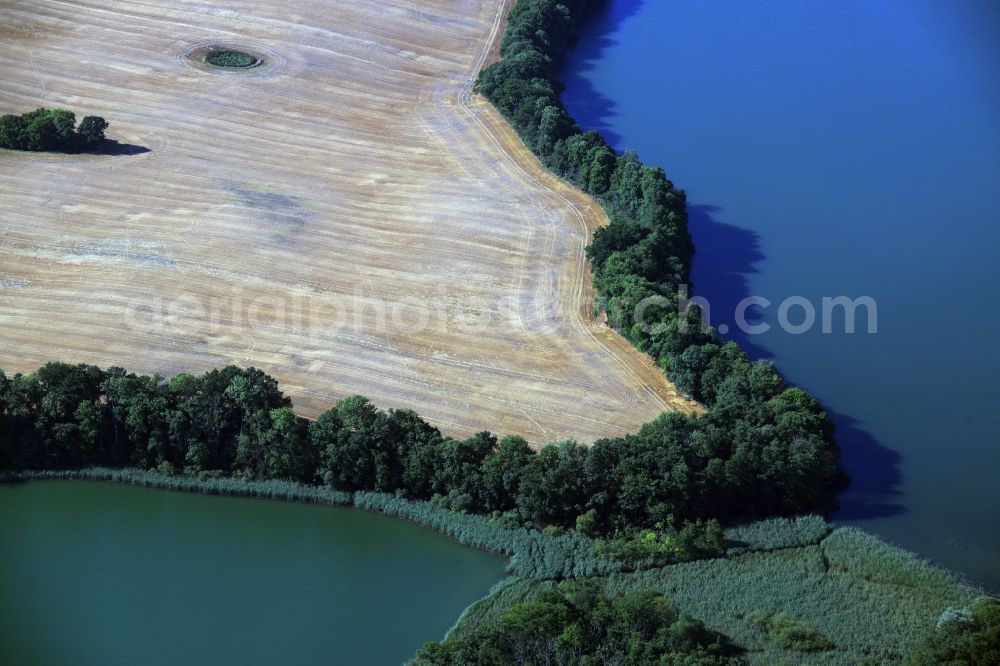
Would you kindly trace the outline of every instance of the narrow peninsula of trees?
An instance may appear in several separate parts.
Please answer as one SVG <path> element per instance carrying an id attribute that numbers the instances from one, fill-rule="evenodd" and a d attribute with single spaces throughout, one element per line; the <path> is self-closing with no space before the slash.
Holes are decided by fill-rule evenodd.
<path id="1" fill-rule="evenodd" d="M 95 150 L 101 147 L 105 141 L 105 134 L 108 124 L 104 118 L 97 116 L 85 116 L 77 127 L 75 114 L 69 110 L 41 108 L 21 115 L 6 114 L 0 117 L 0 148 L 28 151 L 51 151 L 73 153 Z"/>
<path id="2" fill-rule="evenodd" d="M 671 459 L 677 467 L 659 470 L 642 490 L 654 496 L 693 497 L 659 489 L 653 478 L 698 488 L 698 502 L 706 501 L 707 516 L 728 502 L 716 496 L 716 480 L 729 477 L 755 478 L 750 494 L 724 483 L 734 502 L 745 502 L 752 513 L 793 511 L 794 504 L 823 512 L 832 509 L 835 491 L 846 485 L 830 420 L 810 395 L 788 385 L 769 363 L 753 362 L 734 342 L 723 342 L 702 325 L 700 311 L 695 306 L 681 312 L 682 286 L 687 285 L 694 248 L 689 232 L 684 192 L 675 188 L 662 169 L 643 165 L 632 151 L 619 156 L 597 132 L 583 132 L 567 112 L 559 96 L 563 87 L 556 74 L 557 62 L 575 39 L 589 0 L 518 0 L 508 16 L 508 27 L 501 44 L 501 60 L 482 71 L 476 87 L 507 118 L 544 165 L 601 201 L 611 222 L 596 231 L 587 252 L 593 268 L 593 280 L 609 323 L 638 348 L 653 357 L 679 389 L 707 406 L 707 415 L 695 421 L 666 415 L 644 428 L 637 438 L 626 438 L 629 446 L 662 436 L 678 457 Z M 785 494 L 787 483 L 797 487 L 794 498 L 764 498 L 757 492 Z M 771 472 L 796 468 L 809 473 L 771 476 Z M 634 313 L 644 303 L 643 321 L 635 321 Z M 595 450 L 615 449 L 617 445 L 601 442 Z M 685 506 L 694 514 L 701 513 L 692 505 Z M 649 506 L 642 517 L 652 517 Z"/>

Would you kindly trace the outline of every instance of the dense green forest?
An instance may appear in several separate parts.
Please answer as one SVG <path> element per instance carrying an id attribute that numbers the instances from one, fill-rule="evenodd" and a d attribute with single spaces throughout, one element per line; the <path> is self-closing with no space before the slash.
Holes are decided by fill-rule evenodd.
<path id="1" fill-rule="evenodd" d="M 742 436 L 743 423 L 666 413 L 631 436 L 599 440 L 589 447 L 568 440 L 534 450 L 523 438 L 482 432 L 466 439 L 448 438 L 409 409 L 381 411 L 360 395 L 346 398 L 311 423 L 296 415 L 274 379 L 258 370 L 228 367 L 198 376 L 182 374 L 170 380 L 92 366 L 51 363 L 28 375 L 0 376 L 0 470 L 74 469 L 89 466 L 127 467 L 189 473 L 214 472 L 249 479 L 274 479 L 323 484 L 335 490 L 389 493 L 411 499 L 435 501 L 453 511 L 502 516 L 508 523 L 560 530 L 570 528 L 589 536 L 616 534 L 623 539 L 639 538 L 629 557 L 645 543 L 653 553 L 667 541 L 693 553 L 718 551 L 718 520 L 727 523 L 761 516 L 827 512 L 834 507 L 839 469 L 833 452 L 806 439 L 812 422 L 824 419 L 817 405 L 792 388 L 754 407 L 760 420 L 775 422 L 762 436 Z"/>
<path id="2" fill-rule="evenodd" d="M 610 325 L 655 359 L 679 389 L 706 405 L 709 413 L 694 426 L 697 435 L 688 441 L 687 452 L 700 448 L 708 454 L 698 461 L 686 460 L 689 471 L 706 473 L 713 457 L 733 460 L 762 455 L 769 460 L 796 459 L 810 470 L 808 479 L 773 478 L 774 489 L 789 482 L 810 487 L 817 501 L 821 495 L 831 499 L 829 506 L 812 503 L 811 510 L 831 510 L 833 493 L 845 485 L 831 423 L 812 397 L 798 389 L 790 388 L 771 365 L 753 361 L 734 343 L 720 341 L 712 330 L 703 326 L 697 306 L 679 315 L 680 286 L 687 285 L 694 248 L 689 234 L 684 192 L 675 188 L 662 169 L 643 165 L 632 151 L 618 156 L 597 132 L 583 132 L 568 114 L 560 98 L 562 87 L 556 76 L 557 62 L 575 38 L 589 1 L 519 0 L 509 14 L 509 23 L 501 45 L 502 60 L 482 71 L 476 88 L 498 108 L 544 165 L 598 199 L 606 209 L 611 224 L 597 230 L 587 251 L 593 270 L 594 284 Z M 747 502 L 752 512 L 781 512 L 799 500 L 765 509 L 758 504 L 763 498 L 743 494 L 737 502 Z M 655 304 L 645 309 L 643 322 L 633 321 L 637 306 L 643 302 Z M 711 501 L 705 515 L 716 515 L 717 506 Z"/>
<path id="3" fill-rule="evenodd" d="M 85 116 L 77 127 L 75 114 L 69 110 L 40 108 L 20 115 L 7 114 L 0 117 L 0 148 L 28 151 L 53 151 L 73 153 L 97 149 L 103 145 L 108 124 L 105 119 L 97 116 Z"/>

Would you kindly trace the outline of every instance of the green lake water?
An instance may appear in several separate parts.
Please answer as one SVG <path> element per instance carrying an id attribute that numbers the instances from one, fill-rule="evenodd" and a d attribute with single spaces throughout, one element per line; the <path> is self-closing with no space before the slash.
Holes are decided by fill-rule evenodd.
<path id="1" fill-rule="evenodd" d="M 86 481 L 37 481 L 0 488 L 0 664 L 104 664 L 398 664 L 408 659 L 425 640 L 439 640 L 464 609 L 503 577 L 506 560 L 456 543 L 423 527 L 364 511 L 275 501 L 181 493 Z"/>

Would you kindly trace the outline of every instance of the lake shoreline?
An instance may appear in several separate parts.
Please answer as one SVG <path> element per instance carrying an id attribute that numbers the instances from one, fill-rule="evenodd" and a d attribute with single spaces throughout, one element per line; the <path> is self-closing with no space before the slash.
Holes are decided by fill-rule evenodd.
<path id="1" fill-rule="evenodd" d="M 534 540 L 514 540 L 515 531 L 502 530 L 511 540 L 505 545 L 490 545 L 479 536 L 468 534 L 469 525 L 489 525 L 496 522 L 483 516 L 453 515 L 448 510 L 426 513 L 431 504 L 373 493 L 356 492 L 351 503 L 346 502 L 349 494 L 281 482 L 246 482 L 230 478 L 201 479 L 125 469 L 91 468 L 76 470 L 9 473 L 0 475 L 0 487 L 39 481 L 94 481 L 105 485 L 180 491 L 184 493 L 280 500 L 287 504 L 318 504 L 343 509 L 361 509 L 390 518 L 403 519 L 460 545 L 494 555 L 514 554 L 503 568 L 503 576 L 480 598 L 466 604 L 440 640 L 449 640 L 511 600 L 507 589 L 544 590 L 567 578 L 589 579 L 608 584 L 659 587 L 680 584 L 685 590 L 676 602 L 681 609 L 727 635 L 739 635 L 745 644 L 763 652 L 750 663 L 766 663 L 775 654 L 751 631 L 742 630 L 742 615 L 760 602 L 741 597 L 736 611 L 721 613 L 711 604 L 702 608 L 697 599 L 707 593 L 712 599 L 742 589 L 739 576 L 795 578 L 778 597 L 811 623 L 824 622 L 815 612 L 832 604 L 870 604 L 865 595 L 908 595 L 915 607 L 884 619 L 887 629 L 915 635 L 947 607 L 965 603 L 984 592 L 962 576 L 853 528 L 837 528 L 825 522 L 822 530 L 800 519 L 765 521 L 727 530 L 727 539 L 743 545 L 732 547 L 726 556 L 650 568 L 640 571 L 573 571 L 562 565 L 561 573 L 538 570 L 538 562 L 568 555 L 555 547 L 568 536 L 547 536 L 534 529 Z M 829 620 L 827 630 L 834 634 L 844 632 L 839 640 L 848 641 L 850 622 Z M 713 572 L 708 578 L 738 576 L 731 584 L 718 581 L 711 585 L 697 582 L 706 572 Z M 874 649 L 879 630 L 858 643 L 862 650 Z M 440 521 L 442 513 L 458 520 L 457 526 Z M 912 639 L 903 638 L 894 649 L 904 649 Z M 832 653 L 831 658 L 852 652 L 842 652 Z M 273 513 L 261 507 L 261 516 Z M 853 581 L 844 589 L 843 581 Z M 859 585 L 860 592 L 849 592 Z"/>
<path id="2" fill-rule="evenodd" d="M 266 480 L 243 480 L 230 477 L 215 477 L 201 478 L 185 474 L 168 475 L 153 471 L 127 468 L 119 469 L 97 467 L 74 470 L 32 470 L 0 473 L 0 485 L 12 485 L 37 481 L 62 480 L 84 480 L 110 483 L 143 488 L 197 494 L 288 502 L 361 510 L 414 524 L 446 537 L 458 544 L 493 554 L 510 558 L 512 553 L 463 543 L 453 536 L 401 515 L 397 515 L 355 502 L 355 493 L 340 491 L 297 483 Z"/>
<path id="3" fill-rule="evenodd" d="M 365 512 L 287 502 L 252 502 L 89 479 L 43 479 L 17 484 L 0 484 L 0 531 L 6 535 L 0 548 L 0 612 L 6 619 L 0 633 L 0 663 L 177 664 L 194 655 L 202 663 L 318 663 L 334 651 L 344 663 L 404 663 L 425 641 L 443 636 L 464 609 L 506 578 L 506 558 L 465 547 L 424 528 Z"/>
<path id="4" fill-rule="evenodd" d="M 558 71 L 566 86 L 561 98 L 584 129 L 601 131 L 617 149 L 634 148 L 647 160 L 667 166 L 670 177 L 688 190 L 692 234 L 697 250 L 691 270 L 695 293 L 709 300 L 713 326 L 725 326 L 754 359 L 770 360 L 791 382 L 811 391 L 834 422 L 845 469 L 852 479 L 831 522 L 859 527 L 965 573 L 993 589 L 1000 587 L 1000 531 L 987 529 L 998 494 L 988 472 L 996 467 L 995 435 L 1000 423 L 987 398 L 996 363 L 988 353 L 995 315 L 962 330 L 959 348 L 949 318 L 926 318 L 926 303 L 950 303 L 952 312 L 980 312 L 1000 274 L 983 249 L 997 244 L 988 195 L 1000 180 L 995 88 L 996 39 L 955 29 L 970 6 L 850 3 L 817 22 L 817 6 L 772 4 L 755 11 L 730 1 L 726 12 L 692 3 L 673 4 L 605 2 Z M 832 316 L 830 333 L 823 331 L 822 299 L 839 296 L 876 299 L 878 334 L 869 334 L 861 308 L 855 334 Z M 778 304 L 801 296 L 820 314 L 812 330 L 793 335 L 782 330 Z M 748 323 L 770 325 L 768 333 L 742 332 L 735 314 L 740 301 L 762 296 L 774 305 L 751 309 Z M 929 400 L 925 380 L 932 376 L 950 389 L 944 397 Z M 913 182 L 936 182 L 928 198 L 910 196 Z M 853 88 L 868 106 L 859 106 L 839 93 Z M 982 3 L 983 18 L 1000 18 L 996 8 Z M 661 25 L 672 25 L 673 40 L 662 41 Z M 856 44 L 844 49 L 841 35 L 856 34 Z M 896 40 L 883 44 L 886 27 L 894 26 Z M 928 26 L 950 26 L 932 39 Z M 943 266 L 950 280 L 934 279 Z M 941 211 L 952 223 L 940 227 Z M 938 272 L 922 269 L 939 261 Z"/>
<path id="5" fill-rule="evenodd" d="M 540 580 L 556 580 L 584 576 L 604 575 L 630 570 L 633 566 L 594 554 L 595 540 L 571 531 L 550 536 L 535 528 L 503 526 L 491 516 L 455 512 L 437 505 L 432 501 L 413 500 L 384 493 L 366 491 L 346 492 L 291 482 L 271 480 L 246 480 L 230 477 L 200 478 L 188 475 L 168 475 L 149 470 L 92 467 L 73 470 L 33 470 L 0 473 L 0 485 L 55 480 L 82 480 L 185 493 L 248 498 L 361 510 L 410 523 L 445 537 L 459 545 L 506 558 L 505 574 Z M 651 568 L 651 563 L 634 565 L 640 568 Z"/>

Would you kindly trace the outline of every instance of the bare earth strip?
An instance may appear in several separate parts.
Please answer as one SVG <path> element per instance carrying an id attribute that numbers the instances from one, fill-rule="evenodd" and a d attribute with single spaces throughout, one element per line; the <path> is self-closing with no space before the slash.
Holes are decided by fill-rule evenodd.
<path id="1" fill-rule="evenodd" d="M 503 9 L 497 0 L 267 1 L 210 2 L 166 0 L 17 0 L 0 4 L 0 111 L 23 112 L 45 104 L 108 117 L 113 139 L 151 149 L 134 155 L 76 156 L 0 152 L 0 368 L 26 372 L 49 360 L 87 362 L 168 376 L 232 363 L 258 366 L 278 378 L 303 415 L 314 416 L 345 395 L 361 392 L 382 406 L 410 406 L 452 435 L 481 430 L 523 434 L 536 443 L 570 437 L 583 441 L 630 432 L 668 408 L 691 409 L 648 359 L 590 317 L 589 275 L 582 251 L 592 230 L 607 221 L 596 203 L 545 172 L 491 107 L 471 93 L 472 81 L 500 31 Z M 212 43 L 243 46 L 271 55 L 266 67 L 241 74 L 203 71 L 183 56 L 193 47 Z"/>

